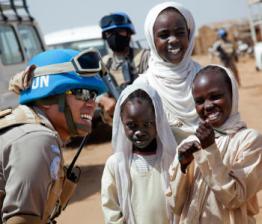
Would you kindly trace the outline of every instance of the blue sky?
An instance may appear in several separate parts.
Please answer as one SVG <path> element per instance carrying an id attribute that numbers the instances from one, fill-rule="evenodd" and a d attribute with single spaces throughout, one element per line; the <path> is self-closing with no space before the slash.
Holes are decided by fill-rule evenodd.
<path id="1" fill-rule="evenodd" d="M 128 13 L 136 28 L 138 39 L 144 37 L 143 27 L 145 18 L 148 11 L 156 4 L 165 1 L 155 0 L 75 0 L 71 1 L 67 0 L 27 0 L 28 2 L 29 8 L 32 14 L 38 21 L 44 34 L 70 28 L 98 24 L 98 22 L 103 15 L 116 11 L 124 11 Z M 197 27 L 214 22 L 218 22 L 230 19 L 248 18 L 247 0 L 177 0 L 191 11 L 196 21 Z"/>

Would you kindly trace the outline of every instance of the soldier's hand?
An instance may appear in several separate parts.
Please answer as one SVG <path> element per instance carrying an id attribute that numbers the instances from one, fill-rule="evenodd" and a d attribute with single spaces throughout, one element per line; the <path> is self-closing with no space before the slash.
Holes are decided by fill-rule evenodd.
<path id="1" fill-rule="evenodd" d="M 199 125 L 199 126 L 196 131 L 196 135 L 200 141 L 201 145 L 202 148 L 204 149 L 208 147 L 214 143 L 215 141 L 215 134 L 213 129 L 211 125 L 210 125 L 208 120 L 204 121 L 206 122 L 201 122 Z"/>
<path id="2" fill-rule="evenodd" d="M 185 143 L 183 145 L 179 147 L 178 152 L 178 157 L 180 164 L 181 170 L 184 174 L 185 173 L 187 166 L 193 161 L 194 157 L 193 158 L 193 153 L 199 150 L 201 150 L 201 148 L 200 144 L 196 141 L 193 141 Z"/>
<path id="3" fill-rule="evenodd" d="M 114 98 L 107 96 L 101 96 L 99 101 L 98 104 L 98 105 L 101 109 L 101 115 L 103 122 L 109 125 L 112 125 L 113 116 L 116 103 L 116 100 Z"/>
<path id="4" fill-rule="evenodd" d="M 115 109 L 116 101 L 114 98 L 106 96 L 101 96 L 100 100 L 99 100 L 98 104 L 103 110 L 105 112 L 111 116 L 113 117 L 114 109 Z"/>
<path id="5" fill-rule="evenodd" d="M 22 91 L 26 89 L 31 85 L 33 76 L 34 75 L 34 71 L 36 68 L 36 66 L 34 65 L 29 65 L 25 70 L 14 75 L 11 79 L 9 83 L 9 91 L 13 91 L 14 93 L 18 94 Z"/>

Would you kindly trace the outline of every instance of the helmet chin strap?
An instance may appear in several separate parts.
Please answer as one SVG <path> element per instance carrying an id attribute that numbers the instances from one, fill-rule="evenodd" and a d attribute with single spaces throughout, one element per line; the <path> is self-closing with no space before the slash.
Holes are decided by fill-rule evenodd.
<path id="1" fill-rule="evenodd" d="M 68 104 L 67 105 L 66 96 L 65 94 L 60 94 L 59 97 L 58 101 L 59 111 L 64 113 L 65 115 L 66 120 L 70 135 L 70 136 L 74 137 L 79 135 L 75 122 L 74 122 L 71 110 Z"/>
<path id="2" fill-rule="evenodd" d="M 80 129 L 86 132 L 85 136 L 86 135 L 90 133 L 90 128 L 82 124 L 76 123 L 77 130 L 78 129 Z"/>
<path id="3" fill-rule="evenodd" d="M 69 128 L 70 136 L 74 137 L 79 135 L 78 129 L 80 129 L 86 132 L 88 132 L 90 131 L 89 128 L 84 125 L 74 122 L 71 110 L 68 104 L 67 105 L 66 96 L 67 95 L 63 94 L 61 95 L 60 95 L 58 103 L 59 107 L 59 111 L 64 113 L 65 115 L 66 120 L 68 128 Z"/>

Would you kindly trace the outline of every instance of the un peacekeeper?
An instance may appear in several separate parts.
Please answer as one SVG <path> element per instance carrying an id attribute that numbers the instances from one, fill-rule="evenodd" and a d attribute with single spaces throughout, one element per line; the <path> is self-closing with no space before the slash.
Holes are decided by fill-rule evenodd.
<path id="1" fill-rule="evenodd" d="M 100 26 L 102 30 L 102 38 L 106 41 L 108 45 L 111 50 L 111 52 L 103 57 L 103 61 L 108 70 L 115 80 L 118 86 L 121 86 L 123 89 L 126 85 L 130 84 L 137 78 L 138 74 L 142 74 L 147 68 L 148 66 L 149 50 L 135 48 L 131 46 L 131 36 L 135 33 L 135 29 L 129 17 L 126 13 L 120 12 L 116 12 L 105 16 L 101 18 L 100 22 Z M 99 97 L 99 106 L 103 109 L 104 113 L 104 121 L 110 124 L 113 114 L 116 101 L 110 94 L 104 94 L 103 97 Z"/>
<path id="2" fill-rule="evenodd" d="M 230 69 L 233 73 L 239 86 L 241 86 L 241 84 L 238 70 L 236 64 L 237 55 L 236 52 L 236 48 L 232 41 L 228 39 L 228 33 L 224 28 L 220 28 L 217 33 L 218 40 L 213 44 L 211 51 L 211 53 L 213 53 L 219 57 L 220 63 L 224 66 Z"/>
<path id="3" fill-rule="evenodd" d="M 57 208 L 63 209 L 68 201 L 67 195 L 64 191 L 64 187 L 68 183 L 63 166 L 63 157 L 61 149 L 64 143 L 69 141 L 72 136 L 84 136 L 91 132 L 92 117 L 95 109 L 95 96 L 105 92 L 106 88 L 100 78 L 94 74 L 88 77 L 83 75 L 78 74 L 72 65 L 71 60 L 79 55 L 79 51 L 69 50 L 52 50 L 41 53 L 35 56 L 30 63 L 37 66 L 33 74 L 38 76 L 33 78 L 32 83 L 29 88 L 20 93 L 20 104 L 16 109 L 1 111 L 0 126 L 0 195 L 1 219 L 0 223 L 13 224 L 38 224 L 55 223 L 52 219 Z M 34 70 L 33 65 L 30 70 Z"/>

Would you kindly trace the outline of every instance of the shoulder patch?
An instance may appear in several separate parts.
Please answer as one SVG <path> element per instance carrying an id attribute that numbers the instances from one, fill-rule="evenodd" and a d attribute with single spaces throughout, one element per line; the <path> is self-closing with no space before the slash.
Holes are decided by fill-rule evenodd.
<path id="1" fill-rule="evenodd" d="M 51 146 L 51 151 L 56 154 L 60 155 L 60 150 L 58 146 L 53 144 Z"/>
<path id="2" fill-rule="evenodd" d="M 50 173 L 52 180 L 57 180 L 58 178 L 58 173 L 60 165 L 61 159 L 59 156 L 55 156 L 51 163 L 50 168 Z"/>

